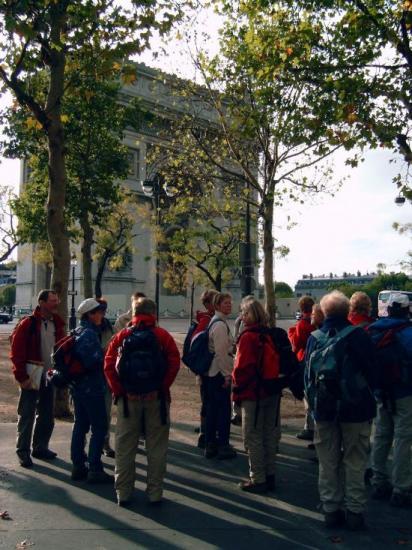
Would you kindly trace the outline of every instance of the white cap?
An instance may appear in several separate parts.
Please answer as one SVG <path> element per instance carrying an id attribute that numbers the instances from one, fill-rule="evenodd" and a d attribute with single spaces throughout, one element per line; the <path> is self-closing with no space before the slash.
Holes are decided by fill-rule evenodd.
<path id="1" fill-rule="evenodd" d="M 387 303 L 388 307 L 409 308 L 409 298 L 406 294 L 398 293 L 391 293 L 390 295 Z"/>
<path id="2" fill-rule="evenodd" d="M 93 298 L 88 298 L 81 302 L 79 306 L 78 305 L 77 313 L 78 313 L 80 317 L 87 313 L 100 308 L 102 309 L 105 307 L 103 306 Z"/>

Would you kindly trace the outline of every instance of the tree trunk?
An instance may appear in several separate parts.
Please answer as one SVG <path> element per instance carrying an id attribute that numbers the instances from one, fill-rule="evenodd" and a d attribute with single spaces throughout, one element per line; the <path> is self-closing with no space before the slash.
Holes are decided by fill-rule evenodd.
<path id="1" fill-rule="evenodd" d="M 98 299 L 102 297 L 102 286 L 101 288 L 102 283 L 103 275 L 106 265 L 107 259 L 105 254 L 99 261 L 98 264 L 98 268 L 95 281 L 95 297 Z"/>
<path id="2" fill-rule="evenodd" d="M 88 298 L 93 297 L 92 268 L 92 251 L 94 232 L 91 226 L 87 212 L 82 212 L 79 222 L 83 233 L 83 238 L 81 250 L 82 254 L 82 268 L 83 274 L 84 294 L 84 298 Z"/>
<path id="3" fill-rule="evenodd" d="M 276 326 L 276 303 L 274 281 L 274 240 L 272 230 L 273 232 L 273 213 L 274 209 L 273 204 L 273 200 L 267 198 L 263 203 L 263 242 L 264 264 L 264 274 L 265 302 L 266 308 L 269 318 L 270 326 Z"/>

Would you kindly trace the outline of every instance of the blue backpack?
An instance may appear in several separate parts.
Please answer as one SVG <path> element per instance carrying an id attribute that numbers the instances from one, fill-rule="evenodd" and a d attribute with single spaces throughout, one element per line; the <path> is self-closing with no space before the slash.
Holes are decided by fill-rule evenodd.
<path id="1" fill-rule="evenodd" d="M 182 362 L 187 366 L 189 366 L 187 362 L 187 358 L 189 353 L 194 331 L 195 331 L 198 325 L 198 321 L 193 321 L 190 326 L 186 335 L 183 345 Z"/>
<path id="2" fill-rule="evenodd" d="M 210 368 L 215 354 L 209 351 L 209 332 L 211 327 L 218 322 L 225 322 L 220 319 L 215 319 L 209 323 L 208 327 L 203 331 L 199 332 L 191 343 L 188 351 L 185 355 L 184 362 L 189 369 L 196 375 L 205 375 Z"/>
<path id="3" fill-rule="evenodd" d="M 152 329 L 147 327 L 143 324 L 132 327 L 128 329 L 128 334 L 123 341 L 120 353 L 120 358 L 117 365 L 117 370 L 120 382 L 126 392 L 139 395 L 161 390 L 162 383 L 166 370 L 166 362 L 159 343 Z"/>

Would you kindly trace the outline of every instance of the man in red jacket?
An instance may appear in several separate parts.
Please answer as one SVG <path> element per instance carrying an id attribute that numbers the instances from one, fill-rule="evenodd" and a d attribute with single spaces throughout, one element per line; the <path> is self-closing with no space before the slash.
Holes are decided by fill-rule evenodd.
<path id="1" fill-rule="evenodd" d="M 127 506 L 131 502 L 134 488 L 135 472 L 135 458 L 143 422 L 144 426 L 148 466 L 147 471 L 147 495 L 151 504 L 159 504 L 162 498 L 170 424 L 169 408 L 170 402 L 170 387 L 174 381 L 180 367 L 180 355 L 172 336 L 165 330 L 156 326 L 156 304 L 150 299 L 142 298 L 135 304 L 132 326 L 122 330 L 112 338 L 106 353 L 104 370 L 107 380 L 118 407 L 115 444 L 116 457 L 115 462 L 115 487 L 119 506 Z M 151 331 L 156 339 L 165 363 L 165 372 L 157 389 L 146 393 L 127 391 L 119 375 L 119 352 L 131 336 L 134 331 Z"/>
<path id="2" fill-rule="evenodd" d="M 311 296 L 302 296 L 298 303 L 301 313 L 301 317 L 297 324 L 293 327 L 289 328 L 288 335 L 294 352 L 299 362 L 304 361 L 306 346 L 307 342 L 312 331 L 316 328 L 311 322 L 311 318 L 312 308 L 315 302 Z M 306 415 L 305 420 L 305 424 L 303 430 L 296 435 L 297 438 L 308 441 L 313 441 L 314 433 L 314 423 L 311 412 L 305 398 L 305 411 Z"/>
<path id="3" fill-rule="evenodd" d="M 39 459 L 54 459 L 57 455 L 52 451 L 48 447 L 54 426 L 54 390 L 52 385 L 46 383 L 46 372 L 51 366 L 51 355 L 55 343 L 65 335 L 64 322 L 57 314 L 57 308 L 59 301 L 57 294 L 52 290 L 41 290 L 38 296 L 38 305 L 32 314 L 22 320 L 16 328 L 12 339 L 10 356 L 12 363 L 13 374 L 20 387 L 20 396 L 18 406 L 18 416 L 16 450 L 20 465 L 27 468 L 33 467 L 33 463 L 30 455 L 31 443 L 33 448 L 32 456 Z M 43 370 L 39 389 L 33 388 L 33 380 L 27 372 L 27 363 L 37 364 L 43 366 Z"/>

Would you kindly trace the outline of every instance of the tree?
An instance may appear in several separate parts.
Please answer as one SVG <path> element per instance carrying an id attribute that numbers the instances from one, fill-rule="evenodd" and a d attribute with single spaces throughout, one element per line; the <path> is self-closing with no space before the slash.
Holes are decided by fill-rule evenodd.
<path id="1" fill-rule="evenodd" d="M 67 169 L 66 162 L 65 120 L 62 111 L 67 90 L 76 87 L 76 83 L 67 78 L 67 62 L 77 65 L 79 72 L 91 53 L 96 52 L 109 67 L 116 63 L 122 66 L 125 59 L 141 51 L 148 44 L 152 30 L 166 31 L 181 13 L 173 5 L 162 0 L 144 1 L 133 0 L 127 9 L 108 0 L 97 3 L 85 0 L 70 1 L 66 0 L 36 0 L 29 2 L 11 0 L 0 5 L 0 50 L 1 54 L 0 75 L 4 88 L 12 92 L 18 104 L 27 110 L 27 125 L 40 129 L 47 141 L 48 157 L 47 236 L 53 250 L 53 263 L 52 286 L 64 299 L 67 295 L 70 259 L 69 242 L 65 216 Z M 46 90 L 31 89 L 31 81 L 40 73 L 46 74 Z M 135 77 L 126 64 L 123 68 L 126 80 L 131 84 Z M 63 318 L 67 317 L 67 300 L 61 299 L 61 311 Z"/>
<path id="2" fill-rule="evenodd" d="M 277 297 L 282 298 L 290 298 L 294 296 L 294 294 L 293 290 L 287 283 L 279 281 L 275 283 L 275 292 Z"/>
<path id="3" fill-rule="evenodd" d="M 10 187 L 6 186 L 2 186 L 0 189 L 0 262 L 3 262 L 10 257 L 20 243 L 17 234 L 15 223 L 15 221 L 11 207 L 11 202 L 14 196 L 14 195 Z"/>
<path id="4" fill-rule="evenodd" d="M 220 53 L 210 60 L 203 52 L 197 58 L 197 65 L 203 77 L 204 89 L 195 87 L 191 90 L 185 85 L 185 100 L 188 105 L 191 96 L 199 98 L 191 102 L 192 110 L 191 147 L 185 147 L 185 155 L 192 159 L 200 155 L 214 165 L 229 178 L 243 181 L 244 199 L 250 203 L 259 215 L 264 258 L 263 265 L 266 305 L 272 324 L 275 320 L 274 255 L 275 241 L 273 233 L 275 209 L 281 207 L 285 198 L 304 202 L 302 193 L 324 191 L 332 170 L 327 161 L 335 151 L 342 147 L 350 149 L 355 143 L 349 120 L 337 116 L 332 99 L 325 94 L 320 103 L 314 92 L 315 84 L 301 78 L 298 72 L 290 69 L 306 62 L 307 54 L 315 44 L 315 36 L 300 31 L 300 14 L 285 8 L 282 2 L 270 7 L 264 4 L 258 8 L 253 1 L 231 2 L 222 1 L 219 5 L 226 18 L 221 34 Z M 208 110 L 209 128 L 199 132 L 198 119 Z"/>
<path id="5" fill-rule="evenodd" d="M 16 286 L 14 285 L 6 285 L 0 288 L 0 306 L 3 307 L 7 306 L 11 306 L 15 304 L 16 290 Z"/>

